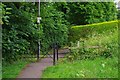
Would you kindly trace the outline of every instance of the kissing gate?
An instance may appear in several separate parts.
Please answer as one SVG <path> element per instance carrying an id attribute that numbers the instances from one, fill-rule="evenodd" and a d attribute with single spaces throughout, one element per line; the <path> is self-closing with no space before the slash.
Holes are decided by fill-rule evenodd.
<path id="1" fill-rule="evenodd" d="M 56 58 L 58 62 L 58 47 L 57 43 L 54 43 L 53 46 L 53 65 L 55 65 L 55 64 Z"/>
<path id="2" fill-rule="evenodd" d="M 58 43 L 54 42 L 52 47 L 53 49 L 53 64 L 54 66 L 57 59 L 58 61 Z M 37 19 L 38 27 L 40 24 L 40 19 L 41 21 L 40 12 L 40 0 L 39 0 L 38 9 L 38 15 Z M 41 47 L 40 44 L 41 46 L 40 39 L 38 37 L 38 49 L 37 56 L 37 60 L 39 60 L 40 52 Z M 37 29 L 40 30 L 40 27 Z"/>
<path id="3" fill-rule="evenodd" d="M 56 63 L 57 60 L 58 62 L 58 44 L 57 43 L 53 43 L 53 47 L 52 45 L 53 49 L 53 58 L 52 56 L 53 60 L 53 65 L 57 64 Z M 37 56 L 37 60 L 39 60 L 40 52 L 39 43 L 38 45 L 38 49 Z M 48 55 L 50 55 L 48 53 L 43 56 Z"/>

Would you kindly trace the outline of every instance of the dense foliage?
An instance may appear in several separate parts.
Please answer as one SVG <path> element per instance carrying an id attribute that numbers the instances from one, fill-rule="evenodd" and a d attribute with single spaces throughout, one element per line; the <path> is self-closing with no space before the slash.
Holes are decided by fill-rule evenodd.
<path id="1" fill-rule="evenodd" d="M 22 9 L 27 7 L 23 6 L 27 4 L 28 3 L 22 3 L 18 6 L 15 6 L 19 3 L 4 3 L 5 5 L 4 7 L 5 11 L 9 10 L 9 14 L 5 13 L 5 17 L 3 17 L 3 22 L 4 24 L 2 26 L 3 31 L 2 29 L 3 37 L 2 35 L 3 43 L 3 49 L 2 51 L 4 60 L 10 62 L 12 61 L 10 60 L 15 60 L 19 59 L 19 56 L 23 54 L 27 54 L 33 51 L 34 47 L 31 48 L 30 46 L 35 45 L 38 35 L 36 27 L 37 29 L 37 26 L 35 24 L 35 20 L 36 18 L 34 14 L 32 13 L 35 13 L 30 11 L 32 10 L 28 9 L 24 9 L 26 10 Z M 33 3 L 29 4 L 31 6 L 34 4 L 31 4 Z"/>
<path id="2" fill-rule="evenodd" d="M 46 2 L 41 2 L 40 9 L 40 16 L 38 16 L 42 18 L 39 25 L 37 22 L 38 12 L 38 3 L 36 2 L 31 2 L 27 3 L 23 2 L 11 2 L 7 3 L 0 3 L 0 14 L 1 21 L 0 19 L 0 24 L 2 24 L 2 29 L 0 26 L 0 37 L 0 41 L 2 44 L 2 53 L 3 67 L 4 65 L 3 72 L 4 77 L 13 77 L 17 76 L 19 72 L 27 63 L 23 59 L 27 57 L 30 57 L 30 58 L 26 60 L 32 59 L 30 60 L 35 61 L 36 58 L 31 58 L 32 55 L 35 55 L 38 51 L 38 43 L 40 39 L 40 46 L 41 46 L 40 50 L 42 54 L 47 53 L 52 50 L 53 44 L 57 43 L 60 47 L 66 47 L 70 49 L 70 53 L 64 58 L 58 61 L 58 63 L 60 62 L 61 64 L 54 67 L 49 68 L 44 72 L 43 77 L 66 78 L 66 77 L 71 78 L 75 77 L 82 78 L 104 78 L 108 77 L 113 78 L 118 77 L 118 66 L 117 68 L 118 62 L 118 23 L 120 23 L 116 20 L 117 18 L 117 11 L 114 3 L 112 2 L 79 2 L 73 3 L 69 2 L 65 2 L 57 3 L 53 2 L 44 3 Z M 69 48 L 67 43 L 71 43 L 71 47 L 70 45 Z M 11 74 L 10 74 L 12 70 L 16 70 Z M 12 63 L 12 65 L 8 65 L 8 63 Z M 20 61 L 19 63 L 19 60 L 23 60 L 22 62 Z M 16 61 L 18 61 L 17 65 Z M 95 67 L 95 69 L 92 68 Z M 102 22 L 100 23 L 97 22 Z M 11 68 L 16 68 L 14 69 Z M 62 72 L 64 71 L 65 73 Z"/>
<path id="3" fill-rule="evenodd" d="M 36 53 L 38 45 L 38 39 L 40 39 L 41 43 L 41 50 L 43 53 L 48 51 L 48 50 L 52 48 L 50 46 L 55 42 L 59 43 L 59 45 L 63 45 L 67 39 L 67 30 L 66 23 L 62 15 L 63 15 L 63 13 L 59 11 L 57 11 L 55 7 L 54 8 L 53 3 L 41 3 L 41 14 L 42 20 L 40 25 L 38 25 L 36 20 L 37 18 L 38 8 L 37 10 L 38 4 L 36 3 L 14 3 L 10 2 L 12 3 L 2 3 L 3 13 L 2 19 L 3 23 L 2 27 L 3 31 L 2 30 L 3 36 L 2 35 L 3 42 L 3 51 L 2 49 L 3 57 L 3 61 L 5 61 L 9 62 L 14 61 L 18 59 L 20 59 L 21 56 L 25 54 L 31 54 Z M 37 28 L 40 27 L 40 30 Z"/>
<path id="4" fill-rule="evenodd" d="M 59 64 L 55 66 L 49 67 L 46 69 L 45 70 L 42 77 L 45 78 L 118 78 L 118 69 L 119 71 L 118 66 L 119 62 L 117 61 L 119 60 L 118 55 L 118 28 L 117 21 L 109 21 L 111 22 L 107 22 L 94 24 L 78 26 L 71 27 L 74 28 L 72 29 L 77 28 L 76 30 L 78 30 L 83 31 L 80 33 L 75 34 L 78 35 L 82 35 L 82 32 L 86 31 L 85 30 L 81 28 L 83 28 L 87 27 L 87 29 L 91 28 L 93 29 L 92 33 L 86 34 L 87 38 L 81 40 L 85 41 L 84 42 L 84 46 L 80 40 L 79 47 L 77 43 L 72 43 L 71 47 L 70 48 L 71 53 L 67 54 L 65 58 L 59 60 Z M 110 26 L 105 26 L 108 25 Z M 82 37 L 84 37 L 83 35 Z M 64 70 L 64 74 L 63 72 Z"/>
<path id="5" fill-rule="evenodd" d="M 110 57 L 114 57 L 118 58 L 118 21 L 111 21 L 109 22 L 105 22 L 94 24 L 79 26 L 75 26 L 71 27 L 73 28 L 73 32 L 74 30 L 78 30 L 74 32 L 77 32 L 76 34 L 72 35 L 73 36 L 75 35 L 76 37 L 76 35 L 80 37 L 77 37 L 79 38 L 75 37 L 72 39 L 71 37 L 71 40 L 74 40 L 76 39 L 76 41 L 73 42 L 75 43 L 72 43 L 72 47 L 76 47 L 78 48 L 71 48 L 71 53 L 72 57 L 70 58 L 75 59 L 85 59 L 89 58 L 94 59 L 97 57 L 103 57 L 107 58 Z M 80 41 L 80 42 L 79 46 L 81 47 L 78 47 L 77 46 L 77 41 Z M 84 45 L 82 44 L 81 40 L 84 41 Z M 84 31 L 88 31 L 85 35 Z M 109 26 L 106 25 L 110 24 L 109 25 Z M 69 59 L 69 56 L 68 57 Z"/>
<path id="6" fill-rule="evenodd" d="M 61 3 L 63 4 L 58 3 L 58 5 L 59 9 L 65 13 L 66 14 L 65 16 L 68 21 L 69 22 L 73 25 L 83 25 L 88 24 L 101 22 L 114 20 L 117 19 L 116 13 L 117 15 L 117 10 L 115 5 L 114 2 L 78 2 L 76 3 Z"/>
<path id="7" fill-rule="evenodd" d="M 57 44 L 62 45 L 66 43 L 67 39 L 68 30 L 66 24 L 67 24 L 66 21 L 63 16 L 65 14 L 59 11 L 55 8 L 54 3 L 41 3 L 41 16 L 42 18 L 41 23 L 43 30 L 43 36 L 41 41 L 43 48 L 41 49 L 45 52 L 49 50 L 47 49 L 51 49 L 49 48 L 52 47 L 53 43 L 59 43 Z"/>
<path id="8" fill-rule="evenodd" d="M 47 53 L 52 47 L 53 43 L 58 43 L 59 45 L 60 46 L 65 45 L 68 41 L 67 42 L 68 36 L 68 28 L 70 28 L 69 25 L 75 24 L 86 24 L 99 22 L 108 21 L 116 19 L 116 9 L 114 3 L 110 2 L 112 3 L 107 2 L 105 3 L 99 3 L 89 2 L 83 3 L 85 2 L 69 3 L 65 2 L 59 3 L 41 3 L 40 14 L 40 15 L 42 19 L 40 25 L 37 24 L 38 8 L 38 3 L 34 2 L 27 3 L 21 2 L 11 2 L 9 3 L 1 3 L 0 6 L 2 10 L 1 9 L 0 13 L 2 13 L 2 17 L 0 16 L 2 19 L 0 22 L 2 25 L 2 45 L 3 61 L 11 62 L 21 58 L 20 57 L 23 55 L 30 54 L 28 55 L 37 53 L 38 45 L 38 40 L 40 40 L 41 44 L 41 52 L 43 53 Z"/>

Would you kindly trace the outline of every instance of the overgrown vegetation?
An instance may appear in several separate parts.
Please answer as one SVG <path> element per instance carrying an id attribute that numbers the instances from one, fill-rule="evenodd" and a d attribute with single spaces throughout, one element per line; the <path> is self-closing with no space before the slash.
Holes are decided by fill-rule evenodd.
<path id="1" fill-rule="evenodd" d="M 73 26 L 72 29 L 73 32 L 70 33 L 75 35 L 72 35 L 73 39 L 71 39 L 71 40 L 75 39 L 74 40 L 78 41 L 76 40 L 80 41 L 79 40 L 81 41 L 82 40 L 84 41 L 83 45 L 84 43 L 83 47 L 82 44 L 78 46 L 80 46 L 80 48 L 73 48 L 72 50 L 72 54 L 76 54 L 75 55 L 80 57 L 81 58 L 90 58 L 94 59 L 94 58 L 102 56 L 103 57 L 117 57 L 118 55 L 118 21 L 109 21 L 111 22 L 106 22 L 94 24 L 79 26 Z M 73 43 L 76 44 L 78 43 Z"/>
<path id="2" fill-rule="evenodd" d="M 108 34 L 108 31 L 104 32 L 106 33 L 98 34 L 94 34 L 85 40 L 84 41 L 84 46 L 82 46 L 82 43 L 78 48 L 74 46 L 76 48 L 71 49 L 71 55 L 75 56 L 74 57 L 74 59 L 78 59 L 76 58 L 83 59 L 89 58 L 93 59 L 97 57 L 106 57 L 104 58 L 113 57 L 117 57 L 118 55 L 118 29 L 117 29 L 112 32 L 111 30 Z"/>
<path id="3" fill-rule="evenodd" d="M 59 61 L 59 64 L 53 67 L 47 68 L 42 76 L 48 78 L 52 77 L 57 78 L 92 78 L 118 78 L 118 26 L 116 25 L 114 25 L 109 28 L 107 28 L 108 26 L 99 26 L 104 28 L 97 28 L 97 30 L 95 31 L 93 30 L 91 34 L 87 34 L 86 33 L 87 37 L 82 37 L 82 40 L 84 40 L 84 46 L 81 41 L 79 47 L 77 47 L 77 43 L 72 43 L 71 52 L 67 55 L 66 55 L 65 59 Z M 87 29 L 91 28 L 92 27 L 86 25 L 83 27 L 87 27 Z M 83 29 L 79 31 L 81 31 L 82 31 L 81 34 L 80 35 L 82 35 L 82 33 L 84 29 Z M 107 23 L 103 23 L 104 24 L 102 25 L 106 24 Z M 80 29 L 82 28 L 79 28 L 76 30 Z M 99 24 L 103 24 L 101 23 L 99 23 Z M 95 29 L 97 27 L 96 25 Z M 92 25 L 94 25 L 93 23 Z M 76 34 L 78 35 L 80 34 Z M 64 70 L 64 74 L 63 72 Z"/>
<path id="4" fill-rule="evenodd" d="M 2 50 L 3 56 L 3 61 L 10 62 L 14 61 L 18 59 L 20 55 L 29 54 L 35 54 L 37 51 L 38 44 L 38 40 L 40 39 L 41 45 L 41 52 L 43 53 L 47 53 L 52 47 L 53 43 L 57 42 L 60 46 L 67 44 L 68 35 L 68 31 L 69 25 L 78 24 L 76 23 L 83 24 L 87 24 L 91 23 L 107 21 L 114 20 L 116 19 L 116 15 L 117 11 L 113 2 L 100 3 L 88 2 L 84 3 L 79 2 L 75 3 L 65 3 L 67 2 L 59 3 L 41 3 L 41 15 L 40 15 L 42 19 L 40 25 L 37 25 L 37 20 L 38 7 L 38 3 L 32 2 L 34 3 L 15 2 L 16 3 L 11 2 L 9 3 L 1 3 L 1 7 L 2 11 L 0 11 L 2 14 L 2 21 L 0 21 L 0 22 L 2 25 L 2 34 L 3 32 L 2 38 L 3 36 L 2 40 L 3 46 L 2 44 L 3 52 Z M 40 26 L 40 30 L 38 29 Z M 97 14 L 92 14 L 95 13 Z"/>
<path id="5" fill-rule="evenodd" d="M 117 77 L 117 67 L 114 65 L 117 65 L 117 57 L 116 57 L 118 54 L 117 49 L 118 45 L 117 43 L 118 37 L 117 29 L 118 31 L 117 20 L 117 10 L 114 3 L 112 2 L 84 2 L 68 3 L 70 2 L 54 3 L 50 2 L 50 3 L 41 2 L 40 17 L 43 19 L 40 21 L 40 25 L 37 24 L 38 8 L 38 3 L 34 2 L 28 2 L 30 3 L 22 2 L 8 2 L 10 3 L 4 2 L 6 3 L 0 3 L 0 14 L 1 12 L 0 18 L 2 18 L 2 20 L 0 20 L 0 24 L 2 24 L 2 29 L 0 27 L 0 31 L 2 30 L 2 35 L 0 38 L 2 38 L 2 59 L 4 68 L 3 69 L 3 77 L 16 77 L 19 71 L 23 68 L 26 63 L 22 62 L 18 63 L 18 67 L 16 63 L 14 64 L 13 63 L 20 60 L 27 59 L 26 61 L 28 60 L 27 56 L 31 57 L 37 53 L 38 49 L 38 42 L 40 39 L 41 52 L 42 54 L 47 53 L 52 49 L 54 43 L 58 43 L 59 47 L 61 47 L 65 45 L 67 45 L 72 41 L 75 46 L 76 41 L 83 40 L 85 45 L 81 47 L 76 49 L 76 48 L 71 49 L 71 51 L 70 55 L 66 56 L 66 61 L 74 62 L 72 63 L 74 64 L 69 63 L 61 64 L 56 66 L 52 68 L 52 66 L 50 69 L 58 68 L 58 72 L 58 76 L 56 74 L 53 69 L 53 72 L 48 68 L 44 75 L 42 76 L 47 77 L 51 77 L 51 74 L 46 74 L 49 70 L 49 73 L 53 73 L 54 77 L 109 77 Z M 71 66 L 73 71 L 75 66 L 76 68 L 80 67 L 81 70 L 85 70 L 82 68 L 85 67 L 86 68 L 84 69 L 89 71 L 85 73 L 83 71 L 76 73 L 77 68 L 75 71 L 68 72 L 69 70 L 68 66 Z M 94 67 L 91 63 L 95 63 L 98 68 L 96 68 L 95 73 L 97 73 L 97 75 L 93 75 L 90 71 L 94 71 L 95 70 L 90 70 Z M 63 68 L 61 67 L 66 66 L 66 68 L 62 69 L 68 74 L 65 74 L 61 75 L 61 71 L 59 71 L 59 67 Z M 98 52 L 97 53 L 97 49 L 87 48 L 85 47 L 92 46 L 96 46 L 96 45 L 100 47 Z M 103 70 L 102 72 L 100 67 L 102 62 L 106 62 L 103 64 L 106 65 Z M 15 69 L 15 75 L 10 75 L 11 69 L 9 68 Z M 85 66 L 81 67 L 79 63 L 83 64 Z M 13 65 L 9 66 L 5 64 L 13 64 Z M 79 26 L 72 26 L 74 25 L 81 25 Z M 114 70 L 112 71 L 113 67 L 115 66 Z M 102 76 L 106 74 L 109 74 L 105 76 Z M 109 22 L 104 22 L 105 21 L 111 21 Z M 104 23 L 97 23 L 99 22 L 103 22 Z M 115 64 L 112 65 L 113 61 Z M 96 24 L 91 24 L 91 23 L 95 23 Z M 115 20 L 117 21 L 112 21 Z M 96 61 L 91 61 L 94 60 Z M 87 65 L 89 64 L 90 66 Z"/>
<path id="6" fill-rule="evenodd" d="M 5 12 L 3 16 L 3 18 L 2 33 L 3 33 L 2 38 L 3 46 L 2 44 L 3 61 L 11 63 L 15 61 L 20 59 L 20 55 L 28 54 L 28 53 L 30 54 L 34 52 L 35 47 L 34 47 L 36 44 L 37 46 L 37 38 L 39 34 L 39 32 L 37 32 L 37 26 L 35 22 L 36 18 L 35 16 L 35 12 L 30 11 L 32 10 L 27 9 L 28 7 L 29 6 L 33 6 L 34 4 L 30 3 L 32 4 L 24 3 L 4 3 L 3 9 L 4 7 Z M 34 9 L 34 7 L 30 7 L 30 9 Z M 9 12 L 9 14 L 6 13 Z M 28 6 L 24 6 L 27 5 L 28 5 Z M 25 11 L 24 9 L 25 7 Z M 35 45 L 33 46 L 31 45 Z M 31 46 L 33 47 L 30 47 Z"/>
<path id="7" fill-rule="evenodd" d="M 60 44 L 58 45 L 64 45 L 67 40 L 67 33 L 68 33 L 65 20 L 63 16 L 63 13 L 59 11 L 55 8 L 54 3 L 41 3 L 41 16 L 42 18 L 41 25 L 37 25 L 37 20 L 36 22 L 38 10 L 37 8 L 38 4 L 36 3 L 14 3 L 10 2 L 12 3 L 2 3 L 3 13 L 2 20 L 2 34 L 3 32 L 2 39 L 3 44 L 2 46 L 3 52 L 2 50 L 3 56 L 3 61 L 10 63 L 11 63 L 22 58 L 20 57 L 23 55 L 34 55 L 37 53 L 38 45 L 38 39 L 40 39 L 41 45 L 41 53 L 45 53 L 49 51 L 52 47 L 53 43 L 56 42 Z M 40 30 L 38 29 L 40 26 Z"/>

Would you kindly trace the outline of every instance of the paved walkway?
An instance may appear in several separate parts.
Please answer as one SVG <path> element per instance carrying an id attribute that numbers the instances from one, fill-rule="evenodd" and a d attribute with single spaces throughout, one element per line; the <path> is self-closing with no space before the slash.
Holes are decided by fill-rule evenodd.
<path id="1" fill-rule="evenodd" d="M 20 74 L 17 78 L 40 78 L 42 74 L 43 70 L 49 66 L 52 66 L 53 64 L 52 58 L 46 58 L 42 59 L 42 60 L 35 63 L 32 63 L 26 66 L 25 69 L 22 70 Z"/>
<path id="2" fill-rule="evenodd" d="M 49 57 L 45 58 L 44 58 L 37 62 L 29 64 L 24 68 L 18 76 L 17 78 L 41 78 L 43 70 L 45 70 L 45 68 L 46 68 L 53 65 L 53 59 Z M 61 53 L 65 53 L 63 52 L 67 50 L 60 50 L 59 53 L 59 58 L 62 57 L 64 57 L 64 54 Z"/>

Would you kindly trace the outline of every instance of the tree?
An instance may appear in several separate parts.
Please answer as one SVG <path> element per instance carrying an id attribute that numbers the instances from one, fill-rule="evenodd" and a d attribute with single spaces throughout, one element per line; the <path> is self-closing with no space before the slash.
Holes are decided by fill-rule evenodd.
<path id="1" fill-rule="evenodd" d="M 117 15 L 117 10 L 115 5 L 114 2 L 78 2 L 74 3 L 64 3 L 60 5 L 59 6 L 59 7 L 63 13 L 64 11 L 66 15 L 66 19 L 69 20 L 67 21 L 74 25 L 82 25 L 94 23 L 100 22 L 109 21 L 117 19 L 116 13 Z"/>
<path id="2" fill-rule="evenodd" d="M 36 21 L 36 15 L 33 14 L 36 12 L 32 12 L 31 9 L 34 9 L 35 11 L 34 7 L 36 6 L 32 3 L 19 3 L 21 5 L 17 6 L 19 5 L 16 6 L 16 4 L 19 4 L 17 3 L 11 3 L 13 2 L 9 3 L 2 3 L 6 6 L 4 6 L 4 9 L 6 12 L 8 8 L 10 10 L 8 11 L 12 14 L 7 14 L 5 13 L 3 18 L 2 20 L 4 24 L 2 26 L 3 31 L 2 29 L 3 36 L 2 34 L 3 40 L 3 44 L 2 46 L 3 50 L 2 50 L 4 61 L 11 62 L 20 58 L 21 57 L 17 57 L 24 54 L 29 54 L 34 52 L 36 48 L 37 47 L 33 47 L 37 45 L 37 41 L 36 41 L 39 36 L 38 37 L 39 33 L 38 31 L 37 33 L 37 24 L 35 23 Z M 28 6 L 33 6 L 34 6 L 33 8 Z M 26 4 L 27 6 L 25 6 Z"/>
<path id="3" fill-rule="evenodd" d="M 40 24 L 41 25 L 37 25 L 36 21 L 38 13 L 38 7 L 37 3 L 14 3 L 10 2 L 12 3 L 3 3 L 3 8 L 5 12 L 4 17 L 2 17 L 3 25 L 3 32 L 2 30 L 3 36 L 2 34 L 3 39 L 3 43 L 2 47 L 3 51 L 2 50 L 4 60 L 2 61 L 10 62 L 14 61 L 21 58 L 20 57 L 20 56 L 25 54 L 29 54 L 29 55 L 36 52 L 38 48 L 37 48 L 38 43 L 37 43 L 39 38 L 41 42 L 41 49 L 42 53 L 46 53 L 47 52 L 52 48 L 52 44 L 54 43 L 58 43 L 60 45 L 64 45 L 67 40 L 67 31 L 66 20 L 64 20 L 64 13 L 61 12 L 57 10 L 54 4 L 55 3 L 41 3 L 41 14 L 42 20 Z M 7 10 L 8 8 L 9 10 L 8 12 L 11 14 L 6 14 Z M 37 28 L 40 27 L 40 30 Z"/>
<path id="4" fill-rule="evenodd" d="M 57 10 L 55 5 L 54 4 L 56 3 L 41 3 L 41 16 L 42 18 L 41 25 L 43 29 L 43 37 L 41 41 L 42 43 L 42 49 L 44 52 L 50 50 L 54 42 L 55 44 L 56 42 L 60 45 L 66 44 L 65 43 L 67 40 L 67 36 L 68 38 L 67 34 L 68 34 L 66 23 L 66 21 L 63 16 L 64 16 L 64 13 L 61 12 Z"/>

